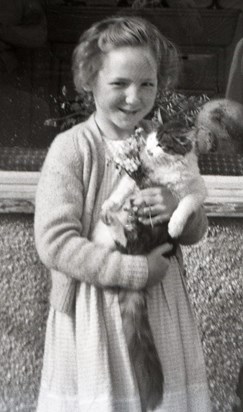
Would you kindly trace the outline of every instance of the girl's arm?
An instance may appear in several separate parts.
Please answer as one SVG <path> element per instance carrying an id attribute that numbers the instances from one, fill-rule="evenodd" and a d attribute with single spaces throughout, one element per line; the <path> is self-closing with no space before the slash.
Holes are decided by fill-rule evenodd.
<path id="1" fill-rule="evenodd" d="M 93 284 L 99 287 L 122 287 L 132 289 L 139 289 L 146 286 L 148 279 L 148 265 L 147 258 L 143 256 L 136 256 L 124 255 L 116 251 L 111 252 L 108 248 L 97 245 L 90 241 L 83 235 L 86 222 L 82 219 L 84 211 L 86 221 L 90 219 L 93 211 L 85 209 L 84 188 L 84 174 L 90 173 L 83 161 L 77 158 L 77 154 L 71 134 L 67 136 L 63 134 L 56 139 L 50 149 L 44 164 L 37 190 L 35 218 L 35 237 L 37 250 L 42 261 L 47 268 L 62 272 L 80 281 Z M 165 271 L 168 267 L 167 259 L 161 257 L 161 266 L 164 262 Z M 95 185 L 98 181 L 92 181 L 92 174 L 89 178 L 89 185 Z"/>
<path id="2" fill-rule="evenodd" d="M 44 163 L 36 194 L 35 227 L 35 237 L 37 250 L 42 261 L 47 268 L 62 272 L 69 276 L 81 281 L 103 287 L 116 286 L 138 289 L 144 287 L 147 281 L 148 271 L 146 258 L 141 256 L 134 258 L 130 256 L 125 256 L 117 252 L 111 252 L 106 247 L 98 246 L 88 240 L 84 233 L 88 231 L 85 227 L 91 221 L 93 210 L 87 210 L 85 204 L 88 200 L 84 198 L 86 191 L 84 185 L 87 180 L 95 197 L 97 181 L 93 180 L 89 168 L 93 169 L 92 158 L 85 164 L 85 159 L 90 153 L 84 140 L 80 157 L 86 151 L 86 156 L 79 158 L 77 152 L 77 148 L 71 134 L 65 133 L 55 138 Z M 91 199 L 91 204 L 95 204 Z"/>

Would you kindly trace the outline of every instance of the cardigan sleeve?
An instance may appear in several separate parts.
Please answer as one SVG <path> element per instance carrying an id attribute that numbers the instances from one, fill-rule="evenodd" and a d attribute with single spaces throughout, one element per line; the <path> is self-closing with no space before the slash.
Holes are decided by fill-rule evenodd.
<path id="1" fill-rule="evenodd" d="M 36 247 L 40 258 L 46 267 L 63 273 L 80 281 L 93 284 L 99 287 L 112 287 L 117 286 L 132 289 L 139 289 L 145 287 L 148 277 L 148 268 L 146 256 L 136 256 L 124 255 L 117 251 L 111 251 L 88 240 L 83 234 L 84 230 L 82 223 L 82 219 L 85 206 L 85 192 L 84 184 L 87 179 L 95 192 L 97 182 L 92 175 L 93 171 L 92 164 L 92 158 L 84 164 L 84 155 L 80 154 L 81 160 L 77 154 L 77 148 L 71 134 L 63 133 L 54 140 L 45 160 L 38 185 L 36 196 L 35 223 L 35 237 Z M 91 220 L 92 209 L 84 217 Z"/>

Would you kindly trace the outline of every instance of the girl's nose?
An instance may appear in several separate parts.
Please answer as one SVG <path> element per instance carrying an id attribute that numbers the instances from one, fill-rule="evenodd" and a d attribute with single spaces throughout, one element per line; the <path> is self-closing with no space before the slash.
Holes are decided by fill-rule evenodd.
<path id="1" fill-rule="evenodd" d="M 135 104 L 139 102 L 139 92 L 137 88 L 138 87 L 131 86 L 127 89 L 126 94 L 126 103 L 129 104 Z"/>

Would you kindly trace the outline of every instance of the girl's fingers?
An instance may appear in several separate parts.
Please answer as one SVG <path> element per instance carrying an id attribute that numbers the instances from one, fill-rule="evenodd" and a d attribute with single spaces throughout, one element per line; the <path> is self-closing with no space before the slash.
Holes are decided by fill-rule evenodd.
<path id="1" fill-rule="evenodd" d="M 163 198 L 161 190 L 162 189 L 157 187 L 155 188 L 150 188 L 144 189 L 139 192 L 132 198 L 132 202 L 134 206 L 140 207 L 144 205 L 152 205 L 161 202 Z"/>
<path id="2" fill-rule="evenodd" d="M 164 213 L 164 214 L 157 215 L 152 217 L 153 216 L 145 217 L 139 217 L 138 220 L 145 225 L 155 226 L 156 225 L 164 222 L 169 221 L 170 217 L 168 213 Z"/>
<path id="3" fill-rule="evenodd" d="M 171 193 L 168 188 L 162 187 L 153 187 L 155 188 L 150 188 L 144 189 L 138 192 L 132 199 L 132 203 L 134 206 L 139 208 L 142 207 L 158 205 L 163 205 L 169 203 L 175 203 L 175 199 L 173 197 Z"/>
<path id="4" fill-rule="evenodd" d="M 137 212 L 138 216 L 144 217 L 149 216 L 153 217 L 159 215 L 159 214 L 163 214 L 167 212 L 167 209 L 165 205 L 161 204 L 154 204 L 156 205 L 147 206 L 139 208 L 136 210 L 135 211 Z"/>
<path id="5" fill-rule="evenodd" d="M 153 205 L 157 203 L 158 203 L 162 202 L 163 198 L 163 197 L 157 194 L 153 194 L 155 195 L 145 195 L 136 197 L 133 201 L 133 205 L 139 207 Z"/>
<path id="6" fill-rule="evenodd" d="M 139 215 L 140 216 L 145 216 L 150 214 L 153 216 L 164 211 L 167 207 L 163 199 L 164 198 L 157 198 L 155 195 L 153 198 L 149 198 L 145 199 L 142 201 L 133 202 L 132 205 L 133 211 Z"/>
<path id="7" fill-rule="evenodd" d="M 134 196 L 131 203 L 133 210 L 138 217 L 140 221 L 145 225 L 155 225 L 169 220 L 173 212 L 177 206 L 177 202 L 171 193 L 167 188 L 163 187 L 157 187 L 153 188 L 149 188 L 141 190 L 136 196 Z"/>
<path id="8" fill-rule="evenodd" d="M 163 255 L 169 252 L 173 249 L 173 245 L 170 243 L 165 243 L 160 246 L 160 251 L 161 255 Z"/>

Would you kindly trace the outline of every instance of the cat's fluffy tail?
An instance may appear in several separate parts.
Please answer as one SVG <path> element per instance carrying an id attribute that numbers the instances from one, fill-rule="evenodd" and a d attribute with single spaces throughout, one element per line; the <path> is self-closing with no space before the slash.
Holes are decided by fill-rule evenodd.
<path id="1" fill-rule="evenodd" d="M 158 355 L 148 317 L 146 298 L 146 291 L 134 292 L 133 291 L 121 290 L 119 293 L 119 301 L 124 331 L 128 347 L 130 358 L 134 368 L 137 380 L 142 406 L 142 410 L 146 411 L 155 409 L 161 401 L 163 396 L 163 385 L 164 379 L 160 360 Z"/>

